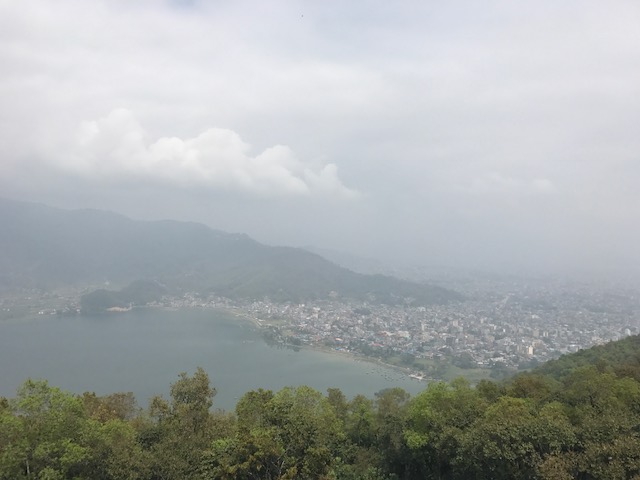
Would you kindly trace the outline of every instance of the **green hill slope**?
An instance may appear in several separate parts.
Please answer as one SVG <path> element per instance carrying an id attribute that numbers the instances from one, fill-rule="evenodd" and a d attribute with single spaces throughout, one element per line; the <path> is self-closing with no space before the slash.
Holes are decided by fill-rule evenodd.
<path id="1" fill-rule="evenodd" d="M 187 289 L 239 298 L 262 298 L 267 296 L 275 300 L 303 301 L 309 299 L 325 298 L 330 294 L 348 298 L 367 299 L 375 302 L 396 303 L 411 301 L 417 304 L 443 303 L 461 300 L 461 295 L 447 289 L 404 281 L 389 277 L 362 275 L 337 266 L 319 256 L 300 249 L 264 246 L 245 235 L 224 233 L 196 223 L 169 221 L 148 222 L 136 221 L 114 213 L 92 210 L 69 211 L 33 204 L 0 199 L 0 287 L 26 287 L 47 288 L 59 285 L 78 285 L 110 282 L 124 285 L 139 279 L 155 280 L 171 289 Z"/>
<path id="2" fill-rule="evenodd" d="M 593 367 L 602 372 L 614 373 L 620 376 L 630 376 L 640 381 L 640 335 L 633 335 L 620 340 L 582 350 L 575 353 L 564 355 L 558 359 L 547 362 L 533 370 L 531 373 L 548 377 L 562 381 L 578 369 L 586 367 Z"/>

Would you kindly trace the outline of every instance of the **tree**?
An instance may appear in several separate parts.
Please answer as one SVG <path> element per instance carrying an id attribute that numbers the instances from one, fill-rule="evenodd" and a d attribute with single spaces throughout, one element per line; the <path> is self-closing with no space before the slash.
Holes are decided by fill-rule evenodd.
<path id="1" fill-rule="evenodd" d="M 417 395 L 410 403 L 408 410 L 407 426 L 404 433 L 406 443 L 412 454 L 412 462 L 417 472 L 439 478 L 450 474 L 452 467 L 451 463 L 456 453 L 462 432 L 470 427 L 483 413 L 487 407 L 487 401 L 461 377 L 450 384 L 443 382 L 429 384 L 426 390 Z"/>
<path id="2" fill-rule="evenodd" d="M 336 415 L 343 423 L 346 419 L 348 412 L 348 402 L 345 396 L 341 390 L 337 388 L 329 388 L 327 391 L 327 398 L 329 403 L 333 408 Z"/>
<path id="3" fill-rule="evenodd" d="M 489 478 L 497 480 L 518 478 L 523 479 L 533 479 L 541 456 L 536 450 L 536 440 L 532 435 L 535 417 L 531 402 L 524 399 L 508 397 L 501 397 L 492 405 L 487 408 L 482 417 L 461 435 L 459 446 L 454 461 L 454 467 L 459 478 Z"/>
<path id="4" fill-rule="evenodd" d="M 403 433 L 405 428 L 407 407 L 410 396 L 407 392 L 400 388 L 389 388 L 376 393 L 375 435 L 376 434 L 375 444 L 384 459 L 384 468 L 390 472 L 404 474 L 407 469 L 408 462 L 407 451 Z"/>
<path id="5" fill-rule="evenodd" d="M 520 398 L 528 398 L 536 400 L 539 404 L 549 400 L 558 387 L 558 383 L 552 379 L 539 374 L 524 373 L 516 376 L 507 382 L 506 393 L 510 396 Z"/>
<path id="6" fill-rule="evenodd" d="M 85 392 L 82 396 L 85 411 L 90 418 L 103 422 L 114 419 L 125 420 L 131 420 L 139 413 L 134 396 L 132 392 L 120 393 L 116 393 L 104 396 L 98 396 L 93 392 Z"/>
<path id="7" fill-rule="evenodd" d="M 10 408 L 2 411 L 0 418 L 0 430 L 4 432 L 0 438 L 1 447 L 0 478 L 76 478 L 80 479 L 91 478 L 91 470 L 97 468 L 91 447 L 94 432 L 93 425 L 88 422 L 80 399 L 55 387 L 50 387 L 46 381 L 27 380 L 19 389 L 16 399 L 10 402 Z"/>
<path id="8" fill-rule="evenodd" d="M 242 479 L 254 478 L 273 479 L 319 478 L 331 470 L 337 449 L 344 439 L 340 424 L 329 401 L 318 392 L 306 386 L 295 388 L 285 388 L 276 393 L 260 390 L 247 393 L 238 403 L 236 410 L 238 417 L 238 428 L 235 438 L 216 442 L 210 462 L 211 466 L 210 475 L 215 478 Z"/>
<path id="9" fill-rule="evenodd" d="M 215 423 L 210 412 L 216 391 L 210 386 L 209 377 L 199 366 L 191 378 L 184 372 L 179 375 L 179 379 L 171 385 L 170 393 L 172 401 L 168 402 L 159 396 L 152 399 L 149 413 L 154 422 L 141 430 L 140 435 L 141 442 L 148 448 L 153 460 L 152 469 L 157 476 L 163 479 L 180 479 L 193 477 L 196 473 L 200 462 L 214 437 L 213 430 Z"/>

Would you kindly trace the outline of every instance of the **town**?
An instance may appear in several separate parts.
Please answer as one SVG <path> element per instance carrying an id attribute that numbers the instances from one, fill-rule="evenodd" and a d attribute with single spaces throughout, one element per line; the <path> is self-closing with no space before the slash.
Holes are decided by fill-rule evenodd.
<path id="1" fill-rule="evenodd" d="M 479 283 L 451 285 L 465 292 L 469 300 L 444 305 L 412 306 L 410 300 L 403 305 L 382 305 L 371 302 L 349 302 L 334 300 L 281 304 L 268 301 L 239 302 L 213 296 L 204 299 L 194 294 L 187 294 L 184 298 L 167 300 L 165 306 L 179 307 L 183 306 L 223 308 L 231 309 L 251 319 L 264 330 L 266 339 L 295 347 L 307 345 L 375 358 L 413 370 L 418 378 L 444 378 L 448 369 L 457 366 L 456 372 L 479 369 L 492 372 L 494 377 L 502 377 L 515 370 L 527 369 L 563 354 L 640 333 L 640 297 L 636 290 L 572 282 L 512 280 L 508 282 Z"/>
<path id="2" fill-rule="evenodd" d="M 452 372 L 498 378 L 577 350 L 640 333 L 640 295 L 635 289 L 574 282 L 518 280 L 482 281 L 450 281 L 447 286 L 462 292 L 467 300 L 442 305 L 414 306 L 409 298 L 401 305 L 376 304 L 375 299 L 365 302 L 347 301 L 338 297 L 301 303 L 275 303 L 266 298 L 259 301 L 233 300 L 212 294 L 204 295 L 193 292 L 164 297 L 161 301 L 149 303 L 148 307 L 171 308 L 210 308 L 225 309 L 248 319 L 261 328 L 267 341 L 297 349 L 304 346 L 326 349 L 374 359 L 410 370 L 416 378 L 433 379 L 449 378 Z M 78 314 L 77 292 L 71 290 L 64 295 L 48 294 L 6 298 L 0 301 L 3 317 L 8 318 L 8 312 L 47 314 Z"/>

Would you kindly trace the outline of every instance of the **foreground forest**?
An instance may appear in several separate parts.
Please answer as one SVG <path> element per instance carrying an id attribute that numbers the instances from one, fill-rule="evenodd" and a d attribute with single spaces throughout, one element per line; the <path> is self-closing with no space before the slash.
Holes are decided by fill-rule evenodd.
<path id="1" fill-rule="evenodd" d="M 138 408 L 131 393 L 118 393 L 101 397 L 91 393 L 76 396 L 40 381 L 27 380 L 12 399 L 0 398 L 0 480 L 37 479 L 390 479 L 640 479 L 640 337 L 636 336 L 564 357 L 502 383 L 482 381 L 474 388 L 462 379 L 447 383 L 430 383 L 424 391 L 412 398 L 400 388 L 381 391 L 372 400 L 359 395 L 349 400 L 338 389 L 329 389 L 325 395 L 308 387 L 286 388 L 276 392 L 261 390 L 247 392 L 238 402 L 234 413 L 213 409 L 215 392 L 206 373 L 200 368 L 191 376 L 183 373 L 171 387 L 170 399 L 152 398 L 147 409 Z"/>

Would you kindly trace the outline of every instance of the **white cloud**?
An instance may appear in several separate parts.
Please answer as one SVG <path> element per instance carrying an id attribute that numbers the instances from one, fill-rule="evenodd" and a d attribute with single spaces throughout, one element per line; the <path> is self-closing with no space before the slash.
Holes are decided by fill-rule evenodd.
<path id="1" fill-rule="evenodd" d="M 206 187 L 241 192 L 260 196 L 317 195 L 345 198 L 357 197 L 358 193 L 344 185 L 338 177 L 336 164 L 329 164 L 316 168 L 299 160 L 291 149 L 283 144 L 268 148 L 258 155 L 251 155 L 251 147 L 233 130 L 218 128 L 210 128 L 192 138 L 163 137 L 153 141 L 131 112 L 126 109 L 116 109 L 106 116 L 94 121 L 83 122 L 78 130 L 76 140 L 53 161 L 62 169 L 89 178 L 97 179 L 154 181 L 184 187 Z"/>

